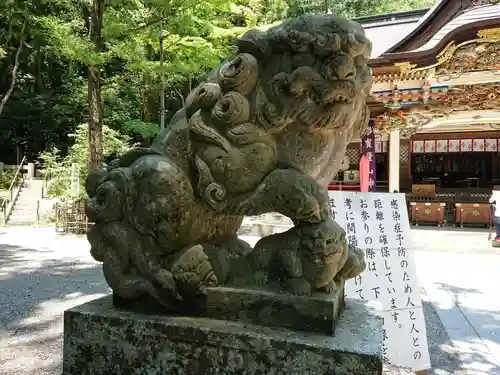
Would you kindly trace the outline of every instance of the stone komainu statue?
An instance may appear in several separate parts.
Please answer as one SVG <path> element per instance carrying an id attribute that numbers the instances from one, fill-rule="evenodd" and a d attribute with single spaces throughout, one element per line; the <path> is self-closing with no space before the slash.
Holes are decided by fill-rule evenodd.
<path id="1" fill-rule="evenodd" d="M 334 16 L 306 16 L 287 21 L 266 31 L 251 30 L 237 41 L 238 54 L 222 64 L 201 84 L 188 95 L 184 108 L 178 111 L 150 148 L 132 149 L 103 169 L 91 171 L 85 186 L 91 201 L 87 205 L 88 218 L 96 224 L 88 233 L 92 256 L 102 262 L 105 278 L 116 295 L 124 299 L 134 299 L 148 294 L 165 307 L 181 311 L 202 295 L 205 287 L 221 285 L 254 286 L 274 286 L 299 295 L 307 295 L 314 291 L 332 291 L 341 283 L 363 271 L 365 265 L 362 251 L 348 245 L 344 231 L 331 218 L 326 184 L 337 174 L 348 142 L 362 133 L 367 126 L 369 115 L 366 99 L 371 87 L 371 71 L 367 64 L 371 50 L 371 45 L 359 24 Z M 262 238 L 253 249 L 236 236 L 244 215 L 256 215 L 268 212 L 279 212 L 292 219 L 296 226 L 287 232 Z"/>

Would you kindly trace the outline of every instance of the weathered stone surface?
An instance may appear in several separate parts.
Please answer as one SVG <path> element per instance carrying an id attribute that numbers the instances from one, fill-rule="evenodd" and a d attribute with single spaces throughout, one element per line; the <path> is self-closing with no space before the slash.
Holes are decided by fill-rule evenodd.
<path id="1" fill-rule="evenodd" d="M 174 375 L 213 375 L 217 374 L 232 375 L 242 374 L 299 375 L 377 375 L 382 373 L 382 321 L 368 307 L 359 301 L 347 300 L 345 312 L 341 317 L 334 337 L 325 335 L 294 331 L 205 318 L 174 317 L 137 314 L 113 309 L 110 295 L 76 307 L 65 312 L 63 375 Z"/>
<path id="2" fill-rule="evenodd" d="M 146 293 L 169 310 L 184 312 L 194 309 L 206 287 L 226 285 L 268 288 L 278 281 L 279 288 L 296 295 L 310 295 L 316 291 L 334 291 L 337 284 L 364 271 L 363 253 L 347 246 L 344 230 L 331 220 L 327 186 L 340 167 L 348 143 L 367 128 L 369 112 L 366 102 L 372 83 L 369 61 L 371 45 L 360 24 L 332 15 L 317 15 L 288 20 L 265 31 L 250 30 L 237 41 L 237 53 L 215 69 L 209 77 L 189 94 L 182 109 L 178 111 L 149 148 L 133 148 L 102 169 L 91 171 L 85 184 L 88 195 L 87 214 L 94 225 L 88 233 L 92 256 L 103 263 L 104 276 L 116 295 L 133 301 Z M 291 219 L 295 226 L 288 231 L 263 238 L 253 250 L 236 236 L 244 215 L 253 216 L 268 212 L 277 212 Z"/>
<path id="3" fill-rule="evenodd" d="M 206 295 L 206 308 L 205 315 L 210 318 L 225 320 L 237 321 L 270 327 L 278 327 L 292 329 L 300 331 L 325 333 L 330 335 L 334 333 L 337 319 L 343 307 L 343 288 L 336 290 L 334 294 L 318 293 L 306 297 L 274 292 L 251 289 L 242 289 L 222 287 L 207 288 Z"/>

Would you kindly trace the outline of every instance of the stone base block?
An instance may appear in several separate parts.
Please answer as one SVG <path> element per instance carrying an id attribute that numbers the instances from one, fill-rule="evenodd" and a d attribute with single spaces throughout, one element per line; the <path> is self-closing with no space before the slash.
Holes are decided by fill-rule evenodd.
<path id="1" fill-rule="evenodd" d="M 344 305 L 343 296 L 343 288 L 339 288 L 334 294 L 318 293 L 312 296 L 298 296 L 270 291 L 222 287 L 206 288 L 206 307 L 205 316 L 210 318 L 248 323 L 270 327 L 277 327 L 310 332 L 317 332 L 331 335 L 335 332 L 336 322 Z"/>
<path id="2" fill-rule="evenodd" d="M 382 319 L 361 301 L 346 300 L 346 307 L 339 319 L 334 336 L 314 333 L 308 333 L 236 322 L 194 317 L 172 317 L 156 315 L 147 315 L 115 309 L 112 303 L 112 296 L 107 296 L 66 311 L 64 317 L 64 342 L 63 375 L 184 375 L 265 375 L 382 375 Z"/>

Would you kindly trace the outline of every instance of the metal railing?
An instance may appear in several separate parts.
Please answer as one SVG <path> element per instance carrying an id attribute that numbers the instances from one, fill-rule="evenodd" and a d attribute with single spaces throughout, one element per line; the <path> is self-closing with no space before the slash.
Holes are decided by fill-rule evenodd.
<path id="1" fill-rule="evenodd" d="M 0 224 L 4 224 L 5 222 L 5 217 L 8 203 L 8 199 L 4 198 L 5 197 L 0 197 L 0 211 L 2 214 Z"/>
<path id="2" fill-rule="evenodd" d="M 8 197 L 2 203 L 2 207 L 4 222 L 7 223 L 13 208 L 19 196 L 21 188 L 24 184 L 25 180 L 24 175 L 24 169 L 26 162 L 26 155 L 22 160 L 16 171 L 8 190 Z"/>

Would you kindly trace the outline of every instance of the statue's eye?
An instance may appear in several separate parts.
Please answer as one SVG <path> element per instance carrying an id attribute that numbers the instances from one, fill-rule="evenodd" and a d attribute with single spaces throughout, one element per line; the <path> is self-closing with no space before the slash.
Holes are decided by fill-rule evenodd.
<path id="1" fill-rule="evenodd" d="M 295 43 L 299 41 L 299 34 L 295 31 L 293 31 L 289 33 L 289 37 L 290 41 Z"/>
<path id="2" fill-rule="evenodd" d="M 103 188 L 99 188 L 96 194 L 96 201 L 101 204 L 105 202 L 106 200 L 107 195 L 105 189 Z"/>
<path id="3" fill-rule="evenodd" d="M 358 68 L 366 68 L 368 60 L 362 55 L 359 55 L 354 58 L 354 65 Z"/>

